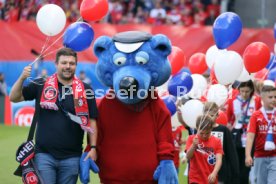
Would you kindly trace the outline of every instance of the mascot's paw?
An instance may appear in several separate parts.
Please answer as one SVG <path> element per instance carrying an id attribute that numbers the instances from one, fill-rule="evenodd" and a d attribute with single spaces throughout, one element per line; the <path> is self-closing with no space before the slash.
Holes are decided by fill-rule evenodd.
<path id="1" fill-rule="evenodd" d="M 90 179 L 89 171 L 90 167 L 89 159 L 85 161 L 84 160 L 87 154 L 87 152 L 84 152 L 81 157 L 80 162 L 80 173 L 79 175 L 81 183 L 85 184 L 89 183 Z"/>
<path id="2" fill-rule="evenodd" d="M 88 161 L 89 159 L 90 168 L 94 173 L 98 173 L 99 172 L 99 168 L 96 164 L 95 161 L 89 158 Z"/>
<path id="3" fill-rule="evenodd" d="M 171 160 L 162 160 L 157 168 L 154 173 L 153 178 L 158 181 L 158 184 L 178 184 L 178 177 L 176 169 L 173 161 Z"/>
<path id="4" fill-rule="evenodd" d="M 99 171 L 99 169 L 95 162 L 90 158 L 88 158 L 88 159 L 84 161 L 85 157 L 87 156 L 87 152 L 84 152 L 81 157 L 80 162 L 80 175 L 79 173 L 81 183 L 85 184 L 89 183 L 90 179 L 90 168 L 94 173 L 98 173 Z"/>

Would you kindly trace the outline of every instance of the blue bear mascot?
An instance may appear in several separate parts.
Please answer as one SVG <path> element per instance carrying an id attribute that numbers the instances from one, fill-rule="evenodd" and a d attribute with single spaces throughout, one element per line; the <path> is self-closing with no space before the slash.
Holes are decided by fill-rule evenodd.
<path id="1" fill-rule="evenodd" d="M 167 81 L 171 73 L 171 67 L 167 57 L 171 51 L 171 44 L 169 40 L 166 36 L 160 34 L 153 36 L 147 33 L 138 31 L 129 31 L 116 34 L 113 38 L 105 36 L 100 37 L 95 41 L 94 48 L 94 52 L 98 59 L 96 67 L 96 73 L 100 81 L 111 89 L 101 101 L 98 108 L 99 112 L 98 124 L 98 137 L 97 144 L 98 158 L 97 162 L 100 169 L 99 175 L 102 184 L 177 184 L 178 180 L 177 173 L 173 162 L 174 152 L 174 148 L 171 129 L 171 116 L 165 105 L 154 89 Z"/>

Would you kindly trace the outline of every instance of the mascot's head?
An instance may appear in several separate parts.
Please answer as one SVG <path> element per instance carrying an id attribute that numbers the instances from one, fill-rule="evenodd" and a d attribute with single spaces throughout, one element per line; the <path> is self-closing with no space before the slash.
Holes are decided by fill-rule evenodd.
<path id="1" fill-rule="evenodd" d="M 171 73 L 171 67 L 167 57 L 171 51 L 171 44 L 168 38 L 164 35 L 159 34 L 154 36 L 144 32 L 136 31 L 129 31 L 116 34 L 113 38 L 105 36 L 99 37 L 94 44 L 94 52 L 98 59 L 96 67 L 96 73 L 100 81 L 106 85 L 114 89 L 117 98 L 124 103 L 129 104 L 134 104 L 139 102 L 146 98 L 150 88 L 159 86 L 167 81 Z"/>

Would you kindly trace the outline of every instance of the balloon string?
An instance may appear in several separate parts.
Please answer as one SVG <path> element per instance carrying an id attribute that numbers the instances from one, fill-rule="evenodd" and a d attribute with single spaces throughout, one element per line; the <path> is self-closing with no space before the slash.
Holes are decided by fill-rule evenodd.
<path id="1" fill-rule="evenodd" d="M 55 44 L 61 39 L 64 34 L 64 33 L 56 39 L 53 43 L 44 50 L 44 49 L 41 49 L 45 51 L 41 52 L 37 58 L 30 64 L 29 65 L 31 66 L 37 62 L 39 60 L 41 59 L 39 58 L 43 57 L 43 54 L 47 51 Z"/>
<path id="2" fill-rule="evenodd" d="M 264 76 L 263 76 L 261 80 L 264 80 L 266 75 L 267 75 L 272 68 L 272 66 L 273 66 L 275 62 L 275 57 L 276 57 L 274 54 L 273 60 L 267 71 L 266 71 Z"/>
<path id="3" fill-rule="evenodd" d="M 52 44 L 47 47 L 45 46 L 48 44 L 49 40 L 49 35 L 46 39 L 46 41 L 43 47 L 42 46 L 42 51 L 38 57 L 30 64 L 29 65 L 31 66 L 38 61 L 41 57 L 45 57 L 45 56 L 50 54 L 46 53 L 48 54 L 45 53 L 47 51 L 55 44 L 63 37 L 65 33 L 63 31 L 63 34 L 58 37 Z M 82 17 L 80 17 L 74 22 L 77 22 L 82 21 Z M 43 56 L 44 52 L 46 55 Z M 52 53 L 52 52 L 53 51 L 49 52 Z"/>
<path id="4" fill-rule="evenodd" d="M 40 82 L 35 82 L 35 78 L 33 81 L 32 77 L 28 77 L 27 79 L 31 82 L 37 85 L 44 85 L 44 82 L 38 83 Z M 42 57 L 45 57 L 53 53 L 54 52 L 55 52 L 61 48 L 63 47 L 60 47 L 60 48 L 53 50 L 52 51 L 48 53 L 43 55 Z"/>
<path id="5" fill-rule="evenodd" d="M 205 124 L 205 126 L 201 128 L 202 123 L 204 122 L 211 109 L 213 105 L 214 104 L 212 104 L 207 111 L 207 112 L 204 113 L 203 117 L 200 122 L 199 125 L 198 133 L 200 133 L 201 130 L 205 130 L 203 129 L 208 126 L 209 123 Z M 232 85 L 229 85 L 227 92 L 228 90 L 228 97 L 222 105 L 219 106 L 224 106 L 228 101 L 229 97 L 233 98 L 232 97 L 232 92 L 234 91 L 230 92 L 231 88 L 232 90 Z M 238 89 L 240 85 L 240 82 L 237 87 Z M 218 111 L 217 114 L 219 113 Z"/>
<path id="6" fill-rule="evenodd" d="M 63 34 L 56 39 L 51 45 L 46 48 L 44 52 L 45 52 L 48 50 L 55 44 L 64 36 L 65 32 L 63 32 Z M 81 17 L 77 20 L 75 21 L 77 22 L 82 21 L 82 17 Z M 43 54 L 44 54 L 44 53 L 40 53 Z M 45 54 L 46 54 L 47 53 L 45 53 Z"/>
<path id="7" fill-rule="evenodd" d="M 48 37 L 47 35 L 46 41 L 43 46 L 40 53 L 43 53 L 46 47 L 46 46 L 48 43 L 50 39 L 49 35 Z"/>
<path id="8" fill-rule="evenodd" d="M 52 54 L 52 53 L 57 51 L 63 47 L 62 45 L 60 48 L 56 49 L 51 51 L 46 54 L 45 54 L 41 57 L 45 57 Z"/>
<path id="9" fill-rule="evenodd" d="M 213 105 L 211 105 L 205 114 L 201 120 L 199 124 L 199 127 L 198 132 L 202 131 L 200 130 L 204 130 L 204 129 L 208 124 L 208 123 L 203 127 L 201 127 L 202 123 L 204 122 L 206 118 L 206 114 L 210 114 L 209 113 Z M 272 68 L 272 67 L 275 62 L 276 55 L 275 57 L 274 55 L 273 60 L 267 71 L 266 70 L 264 77 L 263 75 L 262 79 L 263 81 L 265 77 Z M 224 106 L 227 102 L 230 96 L 232 99 L 232 91 L 230 94 L 230 91 L 232 87 L 231 84 L 228 89 L 228 97 L 225 101 L 221 106 Z M 239 87 L 241 83 L 240 82 L 236 88 L 240 88 Z M 210 79 L 211 81 L 211 76 Z"/>
<path id="10" fill-rule="evenodd" d="M 232 89 L 232 85 L 233 84 L 229 85 L 228 90 L 228 97 L 225 101 L 221 106 L 224 106 L 228 101 L 230 96 L 232 99 L 232 96 L 233 90 L 231 93 L 230 90 Z M 206 117 L 205 115 L 204 119 L 203 117 L 199 124 L 199 128 L 200 126 L 203 122 L 204 120 L 205 122 Z M 209 114 L 210 111 L 212 106 L 210 106 L 208 110 L 205 114 Z M 205 125 L 205 126 L 200 129 L 199 130 L 199 131 L 204 129 L 208 124 Z M 239 83 L 236 88 L 237 90 L 241 84 L 242 83 Z M 269 71 L 271 68 L 272 64 L 271 64 L 267 72 L 269 72 Z M 273 62 L 274 64 L 275 58 L 274 56 Z"/>
<path id="11" fill-rule="evenodd" d="M 29 77 L 26 79 L 33 83 L 37 85 L 44 85 L 44 82 L 39 83 L 34 81 L 37 79 L 41 77 L 36 78 L 33 80 L 32 81 L 32 77 Z"/>
<path id="12" fill-rule="evenodd" d="M 201 126 L 205 120 L 211 109 L 213 105 L 213 103 L 209 108 L 206 113 L 204 113 L 203 117 L 200 122 L 199 125 L 198 133 L 200 133 L 201 130 L 205 130 L 203 129 L 208 126 L 209 123 L 206 123 L 205 126 L 201 127 Z M 204 112 L 204 109 L 203 110 Z"/>
<path id="13" fill-rule="evenodd" d="M 39 55 L 37 56 L 33 62 L 28 65 L 31 66 L 37 62 L 37 61 L 41 59 L 42 55 L 42 54 L 44 51 L 44 50 L 50 39 L 49 35 L 48 37 L 47 35 L 46 40 L 43 46 L 42 47 L 42 48 Z"/>

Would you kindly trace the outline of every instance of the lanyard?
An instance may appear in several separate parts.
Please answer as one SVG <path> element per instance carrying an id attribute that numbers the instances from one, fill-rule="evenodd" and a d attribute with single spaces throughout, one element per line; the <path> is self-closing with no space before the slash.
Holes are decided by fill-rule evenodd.
<path id="1" fill-rule="evenodd" d="M 249 107 L 251 99 L 252 98 L 250 98 L 244 102 L 243 101 L 240 97 L 237 97 L 237 98 L 241 103 L 241 110 L 243 111 L 243 115 L 246 116 L 247 116 L 247 114 Z M 243 107 L 245 106 L 246 104 L 247 106 L 245 109 L 245 111 Z M 243 104 L 246 103 L 245 105 Z"/>
<path id="2" fill-rule="evenodd" d="M 82 125 L 82 121 L 80 117 L 71 113 L 66 110 L 62 104 L 62 101 L 65 100 L 66 95 L 72 95 L 72 87 L 70 87 L 64 94 L 63 96 L 60 92 L 58 95 L 58 105 L 62 111 L 65 115 L 66 116 L 72 121 L 81 125 Z"/>
<path id="3" fill-rule="evenodd" d="M 63 95 L 60 93 L 58 93 L 58 105 L 59 105 L 61 109 L 65 114 L 66 116 L 68 113 L 68 111 L 66 111 L 62 104 L 62 101 L 65 100 L 67 94 L 68 95 L 72 94 L 72 87 L 70 87 Z"/>
<path id="4" fill-rule="evenodd" d="M 261 109 L 261 113 L 262 112 L 265 119 L 268 123 L 268 129 L 269 129 L 273 121 L 275 113 L 275 108 L 273 109 L 271 118 L 269 121 L 267 114 L 267 113 L 264 108 L 263 106 Z"/>

